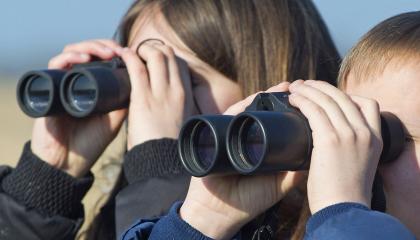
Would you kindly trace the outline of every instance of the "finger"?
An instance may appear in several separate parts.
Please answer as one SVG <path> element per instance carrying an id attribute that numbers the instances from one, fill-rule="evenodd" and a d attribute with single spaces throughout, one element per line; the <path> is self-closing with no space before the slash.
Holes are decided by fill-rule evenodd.
<path id="1" fill-rule="evenodd" d="M 138 53 L 141 58 L 145 60 L 149 76 L 152 93 L 155 97 L 160 98 L 166 94 L 169 87 L 169 76 L 168 63 L 168 59 L 164 52 L 163 52 L 157 48 L 151 43 L 146 42 L 138 49 Z"/>
<path id="2" fill-rule="evenodd" d="M 285 195 L 291 190 L 299 185 L 299 183 L 303 181 L 306 177 L 307 173 L 305 172 L 299 171 L 301 172 L 298 171 L 294 172 L 282 172 L 278 173 L 276 177 L 277 179 L 277 192 L 282 196 L 278 196 L 280 197 L 284 196 Z"/>
<path id="3" fill-rule="evenodd" d="M 246 107 L 250 105 L 254 99 L 258 94 L 262 93 L 262 91 L 261 91 L 259 92 L 258 92 L 249 96 L 243 100 L 238 102 L 235 104 L 229 107 L 224 113 L 224 115 L 236 115 L 244 111 Z"/>
<path id="4" fill-rule="evenodd" d="M 144 64 L 134 51 L 128 48 L 124 48 L 121 54 L 121 57 L 125 63 L 130 77 L 131 89 L 131 101 L 139 99 L 143 99 L 141 100 L 147 99 L 150 95 L 150 88 L 148 72 Z"/>
<path id="5" fill-rule="evenodd" d="M 291 93 L 289 97 L 289 101 L 291 105 L 299 109 L 303 115 L 307 118 L 308 121 L 313 134 L 314 139 L 316 136 L 321 136 L 325 133 L 334 133 L 335 131 L 334 127 L 331 122 L 329 118 L 323 108 L 322 108 L 314 102 L 304 96 L 303 96 L 298 93 Z"/>
<path id="6" fill-rule="evenodd" d="M 333 126 L 338 130 L 349 131 L 353 131 L 352 127 L 345 115 L 339 106 L 336 102 L 334 98 L 331 97 L 319 90 L 309 85 L 300 82 L 296 83 L 292 83 L 289 88 L 292 93 L 297 93 L 302 96 L 321 107 L 328 117 Z"/>
<path id="7" fill-rule="evenodd" d="M 105 60 L 111 59 L 113 57 L 117 55 L 116 49 L 115 52 L 113 49 L 102 43 L 97 41 L 86 41 L 84 42 L 67 45 L 63 50 L 63 52 L 77 52 L 84 53 L 98 57 Z"/>
<path id="8" fill-rule="evenodd" d="M 366 126 L 366 122 L 363 117 L 359 109 L 349 96 L 335 87 L 325 82 L 321 81 L 308 80 L 304 83 L 321 91 L 325 94 L 333 98 L 351 124 L 356 128 L 358 128 Z"/>
<path id="9" fill-rule="evenodd" d="M 66 69 L 70 68 L 75 64 L 79 64 L 89 62 L 91 58 L 90 55 L 83 53 L 71 52 L 67 52 L 58 55 L 50 60 L 48 64 L 48 68 L 51 69 Z"/>
<path id="10" fill-rule="evenodd" d="M 361 97 L 357 96 L 350 96 L 353 102 L 356 103 L 362 114 L 364 119 L 373 133 L 378 137 L 382 138 L 381 131 L 381 125 L 380 108 L 378 103 L 374 100 Z"/>
<path id="11" fill-rule="evenodd" d="M 177 91 L 184 91 L 184 85 L 183 80 L 181 74 L 180 67 L 182 64 L 184 72 L 186 69 L 188 72 L 188 66 L 186 62 L 181 59 L 177 58 L 174 52 L 173 48 L 170 47 L 166 45 L 160 44 L 154 44 L 153 46 L 155 47 L 164 53 L 166 57 L 167 61 L 168 68 L 169 74 L 169 82 L 171 89 L 175 89 Z M 190 81 L 185 85 L 191 85 Z M 185 80 L 189 80 L 189 77 L 188 79 Z"/>
<path id="12" fill-rule="evenodd" d="M 185 88 L 187 87 L 191 88 L 191 78 L 190 73 L 188 69 L 188 65 L 183 59 L 177 58 L 173 49 L 167 45 L 157 43 L 153 45 L 153 46 L 161 51 L 165 54 L 167 61 L 168 70 L 169 76 L 169 83 L 171 90 L 175 90 L 173 92 L 183 93 Z"/>
<path id="13" fill-rule="evenodd" d="M 93 41 L 96 41 L 106 46 L 116 52 L 120 52 L 124 49 L 123 48 L 120 44 L 113 40 L 109 39 L 97 39 Z"/>
<path id="14" fill-rule="evenodd" d="M 113 111 L 109 113 L 108 114 L 110 122 L 110 127 L 112 130 L 116 130 L 120 128 L 123 123 L 125 118 L 126 118 L 128 112 L 127 109 L 122 109 L 114 111 Z"/>
<path id="15" fill-rule="evenodd" d="M 269 88 L 266 92 L 285 92 L 289 90 L 290 83 L 288 82 L 283 82 L 279 84 Z"/>
<path id="16" fill-rule="evenodd" d="M 191 81 L 191 76 L 190 72 L 188 68 L 188 64 L 182 59 L 176 56 L 174 50 L 170 46 L 163 44 L 159 42 L 155 42 L 154 46 L 165 54 L 167 60 L 169 79 L 169 86 L 166 90 L 171 92 L 165 94 L 168 94 L 174 97 L 173 98 L 174 104 L 180 104 L 184 106 L 184 116 L 189 116 L 195 112 L 196 112 L 193 96 Z"/>

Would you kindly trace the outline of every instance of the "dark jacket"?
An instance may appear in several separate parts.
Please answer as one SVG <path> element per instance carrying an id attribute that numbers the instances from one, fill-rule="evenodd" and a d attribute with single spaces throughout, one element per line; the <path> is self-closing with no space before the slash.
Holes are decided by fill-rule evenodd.
<path id="1" fill-rule="evenodd" d="M 134 221 L 140 218 L 151 218 L 166 215 L 174 202 L 181 201 L 185 199 L 188 189 L 191 176 L 185 172 L 179 159 L 178 158 L 177 141 L 173 139 L 161 139 L 146 142 L 135 147 L 126 154 L 123 165 L 124 174 L 127 181 L 128 185 L 119 192 L 116 198 L 116 229 L 117 237 L 121 237 L 124 232 L 131 226 Z"/>
<path id="2" fill-rule="evenodd" d="M 415 240 L 415 236 L 402 224 L 396 219 L 384 213 L 373 211 L 362 205 L 354 203 L 342 203 L 330 206 L 320 211 L 311 217 L 306 226 L 305 239 L 310 240 L 314 239 L 333 240 L 344 240 L 348 239 L 369 240 L 373 239 L 390 240 L 398 239 L 401 240 Z M 212 240 L 192 227 L 181 219 L 178 213 L 180 207 L 183 203 L 176 203 L 172 208 L 168 215 L 158 218 L 147 220 L 140 220 L 127 231 L 123 236 L 122 240 L 160 240 L 164 239 L 179 240 Z M 240 232 L 233 239 L 238 240 L 250 238 L 241 237 Z"/>
<path id="3" fill-rule="evenodd" d="M 37 158 L 30 150 L 30 144 L 26 144 L 22 155 L 16 168 L 0 167 L 0 240 L 24 239 L 27 240 L 70 239 L 74 239 L 77 232 L 83 222 L 84 215 L 81 200 L 93 182 L 93 178 L 91 174 L 84 178 L 80 179 L 76 179 L 61 171 L 59 171 Z"/>
<path id="4" fill-rule="evenodd" d="M 26 143 L 23 153 L 16 168 L 0 167 L 0 240 L 7 239 L 41 239 L 45 240 L 52 239 L 74 239 L 84 220 L 84 213 L 81 201 L 92 184 L 93 180 L 92 174 L 80 179 L 75 178 L 47 164 L 32 153 L 30 149 L 30 143 Z M 184 199 L 188 188 L 190 177 L 185 174 L 181 165 L 177 159 L 176 140 L 170 139 L 161 139 L 147 142 L 137 146 L 126 154 L 124 162 L 124 174 L 129 184 L 122 189 L 109 205 L 114 207 L 115 225 L 108 231 L 119 236 L 131 226 L 132 222 L 140 217 L 148 218 L 165 215 L 173 203 Z"/>

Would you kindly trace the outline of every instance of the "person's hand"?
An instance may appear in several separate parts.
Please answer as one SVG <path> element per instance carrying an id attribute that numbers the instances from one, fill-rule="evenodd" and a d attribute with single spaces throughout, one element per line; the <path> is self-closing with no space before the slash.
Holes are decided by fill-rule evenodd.
<path id="1" fill-rule="evenodd" d="M 139 49 L 138 55 L 134 50 L 126 48 L 123 50 L 121 56 L 126 64 L 130 77 L 132 87 L 128 118 L 128 137 L 127 142 L 129 151 L 135 146 L 148 140 L 164 138 L 177 138 L 181 126 L 185 118 L 194 114 L 194 109 L 190 79 L 190 75 L 187 64 L 180 59 L 176 57 L 172 48 L 159 42 L 151 41 L 143 44 Z"/>
<path id="2" fill-rule="evenodd" d="M 312 130 L 313 148 L 308 181 L 308 198 L 311 211 L 313 213 L 333 204 L 344 202 L 354 202 L 363 204 L 370 207 L 371 194 L 374 177 L 382 149 L 382 143 L 379 107 L 377 102 L 369 99 L 347 95 L 341 91 L 325 82 L 309 80 L 304 82 L 300 80 L 291 84 L 289 88 L 291 94 L 289 98 L 291 104 L 299 109 L 306 117 Z"/>
<path id="3" fill-rule="evenodd" d="M 286 193 L 298 184 L 303 177 L 303 173 L 295 172 L 280 172 L 276 174 L 249 176 L 232 175 L 226 176 L 210 176 L 202 178 L 192 178 L 186 199 L 180 210 L 180 214 L 181 218 L 193 227 L 207 236 L 216 239 L 229 239 L 245 224 L 266 210 L 284 197 Z M 228 115 L 235 115 L 243 111 L 252 101 L 256 95 L 255 94 L 232 106 L 224 113 Z M 268 90 L 271 92 L 276 92 L 287 91 L 288 83 L 282 83 Z"/>
<path id="4" fill-rule="evenodd" d="M 31 146 L 32 152 L 44 161 L 57 168 L 62 170 L 75 177 L 80 177 L 85 176 L 95 162 L 103 152 L 107 146 L 115 137 L 122 124 L 126 114 L 126 110 L 118 110 L 104 115 L 95 116 L 84 119 L 76 119 L 66 115 L 39 118 L 35 120 L 32 136 Z M 72 65 L 89 62 L 93 57 L 108 60 L 117 55 L 122 49 L 118 44 L 110 40 L 93 40 L 66 46 L 61 54 L 51 59 L 48 65 L 49 69 L 69 69 Z"/>

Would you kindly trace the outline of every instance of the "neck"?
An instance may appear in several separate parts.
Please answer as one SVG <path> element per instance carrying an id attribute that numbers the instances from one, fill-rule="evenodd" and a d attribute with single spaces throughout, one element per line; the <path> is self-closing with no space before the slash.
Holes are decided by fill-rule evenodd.
<path id="1" fill-rule="evenodd" d="M 388 213 L 397 218 L 415 234 L 418 239 L 420 239 L 420 191 L 420 175 L 419 162 L 417 159 L 418 154 L 414 148 L 410 147 L 403 152 L 399 159 L 392 163 L 381 169 L 381 173 L 383 177 L 385 196 L 386 194 L 387 212 Z"/>

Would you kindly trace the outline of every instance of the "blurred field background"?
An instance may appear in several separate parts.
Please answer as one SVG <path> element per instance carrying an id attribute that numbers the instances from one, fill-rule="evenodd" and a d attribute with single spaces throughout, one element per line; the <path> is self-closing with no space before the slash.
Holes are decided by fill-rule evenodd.
<path id="1" fill-rule="evenodd" d="M 15 165 L 16 161 L 19 158 L 18 153 L 20 152 L 25 141 L 30 138 L 31 124 L 32 120 L 21 113 L 15 100 L 15 90 L 14 92 L 15 85 L 12 77 L 2 77 L 0 88 L 0 108 L 1 112 L 0 129 L 0 157 L 1 161 L 6 161 L 5 164 L 11 165 Z"/>
<path id="2" fill-rule="evenodd" d="M 117 1 L 105 0 L 74 0 L 70 1 L 60 0 L 28 1 L 22 0 L 0 1 L 0 27 L 2 31 L 0 39 L 0 165 L 9 165 L 13 166 L 17 163 L 23 144 L 30 139 L 32 119 L 25 116 L 18 107 L 15 98 L 15 88 L 17 80 L 21 74 L 28 70 L 45 68 L 49 59 L 60 52 L 66 44 L 94 38 L 111 38 L 114 33 L 120 19 L 132 0 L 121 0 Z M 420 0 L 380 0 L 366 1 L 358 0 L 348 1 L 314 0 L 329 27 L 340 53 L 344 55 L 360 36 L 380 21 L 398 13 L 420 9 Z M 94 167 L 95 181 L 94 185 L 84 200 L 86 213 L 85 227 L 97 212 L 112 188 L 114 180 L 119 173 L 121 158 L 124 147 L 124 134 L 121 134 Z"/>

